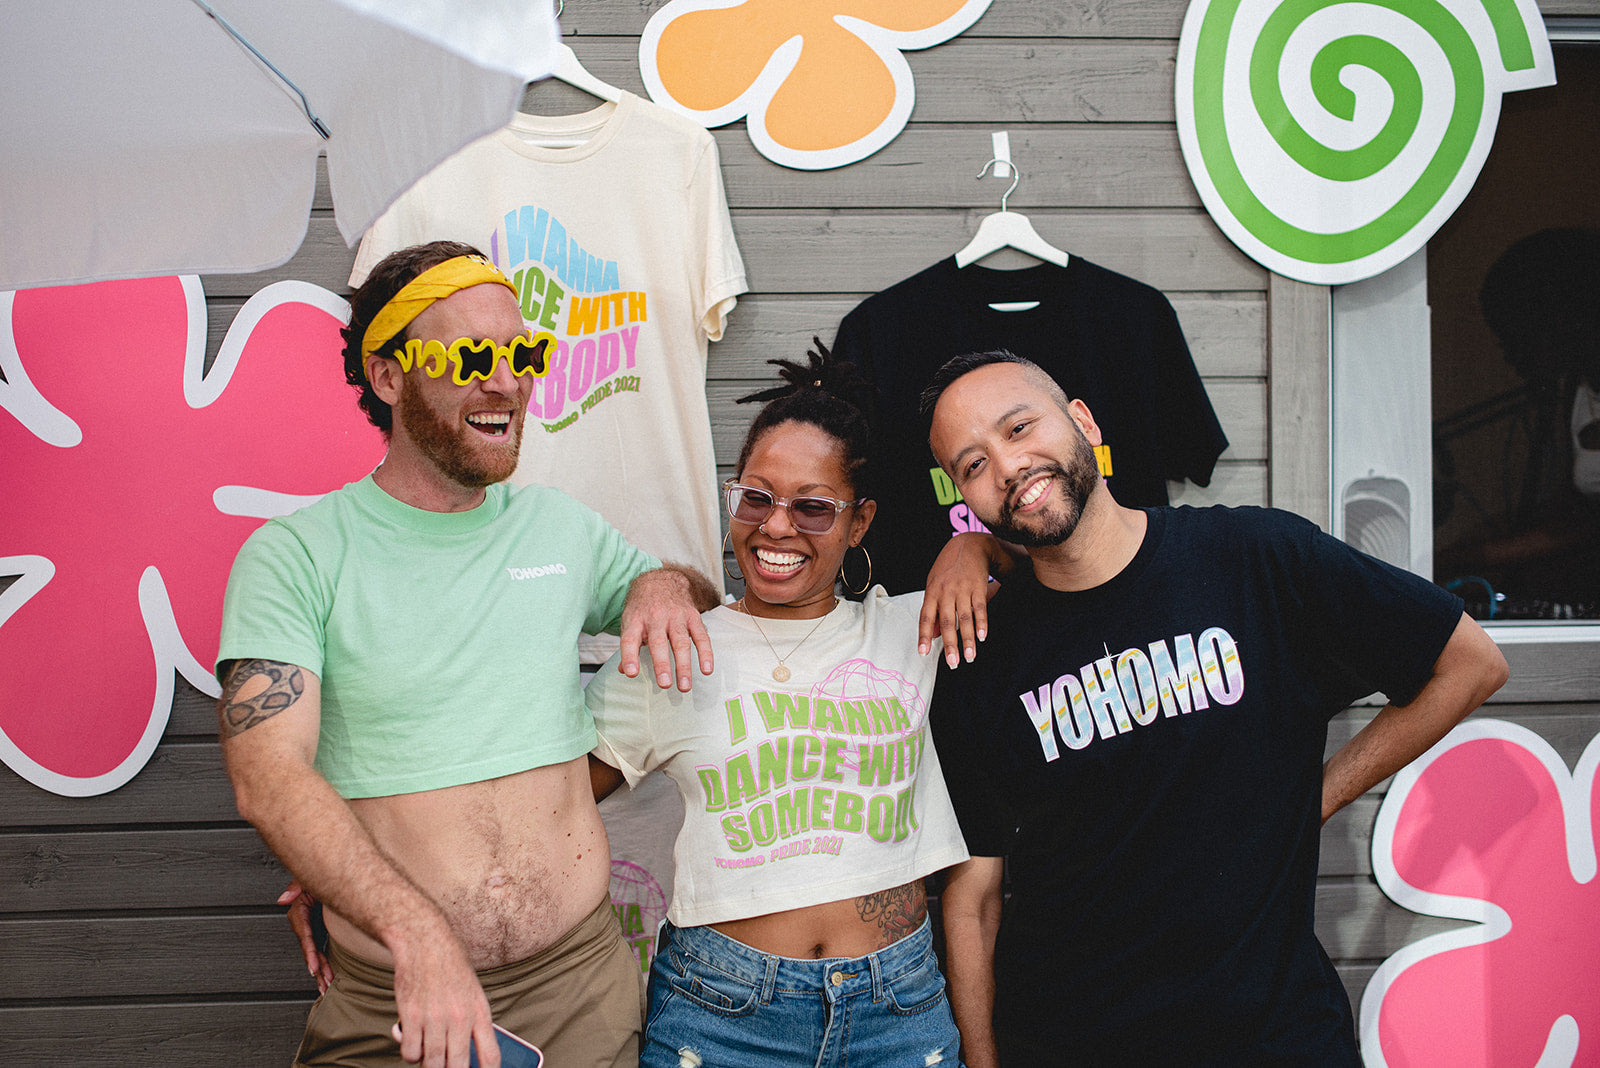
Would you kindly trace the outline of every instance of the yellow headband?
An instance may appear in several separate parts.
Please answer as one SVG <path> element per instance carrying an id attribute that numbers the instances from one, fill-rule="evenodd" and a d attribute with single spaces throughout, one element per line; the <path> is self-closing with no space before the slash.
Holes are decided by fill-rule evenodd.
<path id="1" fill-rule="evenodd" d="M 362 353 L 364 371 L 366 358 L 373 354 L 383 342 L 396 336 L 430 305 L 459 291 L 479 284 L 496 283 L 506 286 L 515 295 L 515 286 L 493 263 L 479 256 L 460 256 L 446 261 L 424 271 L 400 289 L 372 320 L 363 336 Z"/>

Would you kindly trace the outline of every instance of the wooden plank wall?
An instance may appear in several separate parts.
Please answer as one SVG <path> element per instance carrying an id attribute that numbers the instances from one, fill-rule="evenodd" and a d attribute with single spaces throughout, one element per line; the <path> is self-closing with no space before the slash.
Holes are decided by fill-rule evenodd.
<path id="1" fill-rule="evenodd" d="M 1007 128 L 1023 179 L 1011 201 L 1053 243 L 1168 292 L 1232 444 L 1209 488 L 1180 487 L 1181 503 L 1275 503 L 1327 522 L 1327 291 L 1272 276 L 1229 245 L 1201 209 L 1178 152 L 1171 85 L 1183 0 L 998 0 L 973 29 L 950 44 L 908 55 L 918 90 L 913 122 L 891 146 L 853 167 L 817 173 L 787 172 L 757 155 L 739 124 L 716 132 L 736 231 L 752 285 L 712 355 L 710 389 L 719 466 L 727 473 L 749 415 L 730 401 L 766 375 L 765 358 L 801 353 L 814 333 L 829 341 L 839 320 L 857 301 L 956 250 L 997 202 L 1003 183 L 973 178 L 989 157 L 990 131 Z M 125 1066 L 284 1065 L 292 1054 L 313 991 L 273 900 L 286 877 L 254 832 L 237 817 L 218 755 L 210 702 L 179 680 L 173 716 L 152 761 L 130 785 L 100 798 L 61 799 L 0 769 L 0 1053 L 9 1066 L 111 1061 Z M 1318 930 L 1356 999 L 1377 963 L 1401 946 L 1452 924 L 1407 913 L 1387 901 L 1371 879 L 1369 839 L 1381 789 L 1332 821 L 1323 838 Z M 1571 764 L 1600 722 L 1600 657 L 1572 657 L 1572 647 L 1520 646 L 1512 657 L 1519 674 L 1497 710 L 1541 732 Z M 274 272 L 206 278 L 212 356 L 242 301 L 271 281 L 300 278 L 342 293 L 353 255 L 336 235 L 324 189 L 303 250 Z M 637 34 L 662 0 L 570 0 L 562 17 L 571 43 L 594 74 L 638 93 Z M 1349 737 L 1372 712 L 1356 709 L 1336 721 L 1330 747 Z M 1562 0 L 1560 13 L 1595 14 L 1596 0 Z"/>

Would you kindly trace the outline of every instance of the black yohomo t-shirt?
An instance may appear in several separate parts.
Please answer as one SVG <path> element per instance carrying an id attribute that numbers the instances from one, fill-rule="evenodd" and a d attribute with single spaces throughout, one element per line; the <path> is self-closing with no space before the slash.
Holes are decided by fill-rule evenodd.
<path id="1" fill-rule="evenodd" d="M 1005 348 L 1042 366 L 1071 397 L 1084 400 L 1105 435 L 1097 457 L 1115 499 L 1136 508 L 1168 503 L 1167 481 L 1188 479 L 1204 487 L 1227 443 L 1169 302 L 1157 289 L 1074 256 L 1064 268 L 1049 263 L 1016 271 L 956 266 L 952 256 L 865 300 L 841 321 L 834 352 L 855 362 L 877 387 L 873 494 L 881 502 L 865 543 L 874 563 L 873 579 L 894 594 L 922 589 L 935 556 L 953 534 L 985 529 L 932 458 L 918 409 L 920 393 L 938 368 L 955 355 Z M 1020 311 L 997 311 L 989 305 L 1034 301 L 1038 307 Z"/>
<path id="2" fill-rule="evenodd" d="M 939 672 L 930 719 L 949 789 L 971 854 L 1009 857 L 1012 886 L 997 945 L 995 1022 L 1005 1065 L 1356 1065 L 1356 1046 L 1348 998 L 1313 931 L 1323 758 L 1329 717 L 1374 691 L 1405 704 L 1423 687 L 1461 615 L 1461 601 L 1431 583 L 1357 552 L 1297 516 L 1266 508 L 1151 508 L 1144 542 L 1130 566 L 1101 587 L 1067 594 L 1025 578 L 1009 581 L 989 605 L 990 634 L 974 663 Z"/>

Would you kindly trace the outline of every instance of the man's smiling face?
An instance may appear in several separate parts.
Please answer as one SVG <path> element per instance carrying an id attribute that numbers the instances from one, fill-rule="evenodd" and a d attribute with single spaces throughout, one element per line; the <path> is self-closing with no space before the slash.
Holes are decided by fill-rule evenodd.
<path id="1" fill-rule="evenodd" d="M 1058 390 L 1045 390 L 1029 369 L 1014 363 L 999 363 L 975 369 L 948 385 L 934 411 L 929 444 L 972 510 L 998 537 L 1031 548 L 1064 543 L 1073 534 L 1101 477 L 1093 447 L 1100 433 L 1081 401 L 1063 402 Z"/>
<path id="2" fill-rule="evenodd" d="M 437 471 L 456 484 L 473 489 L 508 479 L 517 464 L 522 430 L 532 386 L 532 376 L 514 376 L 504 360 L 497 360 L 491 377 L 457 386 L 448 370 L 441 378 L 430 378 L 419 366 L 404 375 L 396 410 L 396 439 L 406 438 Z M 502 285 L 485 284 L 463 289 L 429 306 L 414 319 L 406 334 L 421 341 L 436 340 L 447 346 L 459 338 L 492 339 L 503 346 L 526 331 L 515 296 Z"/>

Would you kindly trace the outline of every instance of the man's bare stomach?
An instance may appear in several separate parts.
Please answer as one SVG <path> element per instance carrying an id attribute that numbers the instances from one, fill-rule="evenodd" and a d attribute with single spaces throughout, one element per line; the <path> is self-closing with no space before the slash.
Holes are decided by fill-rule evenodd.
<path id="1" fill-rule="evenodd" d="M 478 970 L 526 959 L 558 941 L 607 897 L 610 869 L 608 841 L 592 797 L 585 756 L 575 760 L 485 781 L 417 793 L 351 800 L 349 805 L 386 856 L 444 912 Z M 386 963 L 393 961 L 386 948 L 330 909 L 324 913 L 331 938 L 357 954 Z"/>

